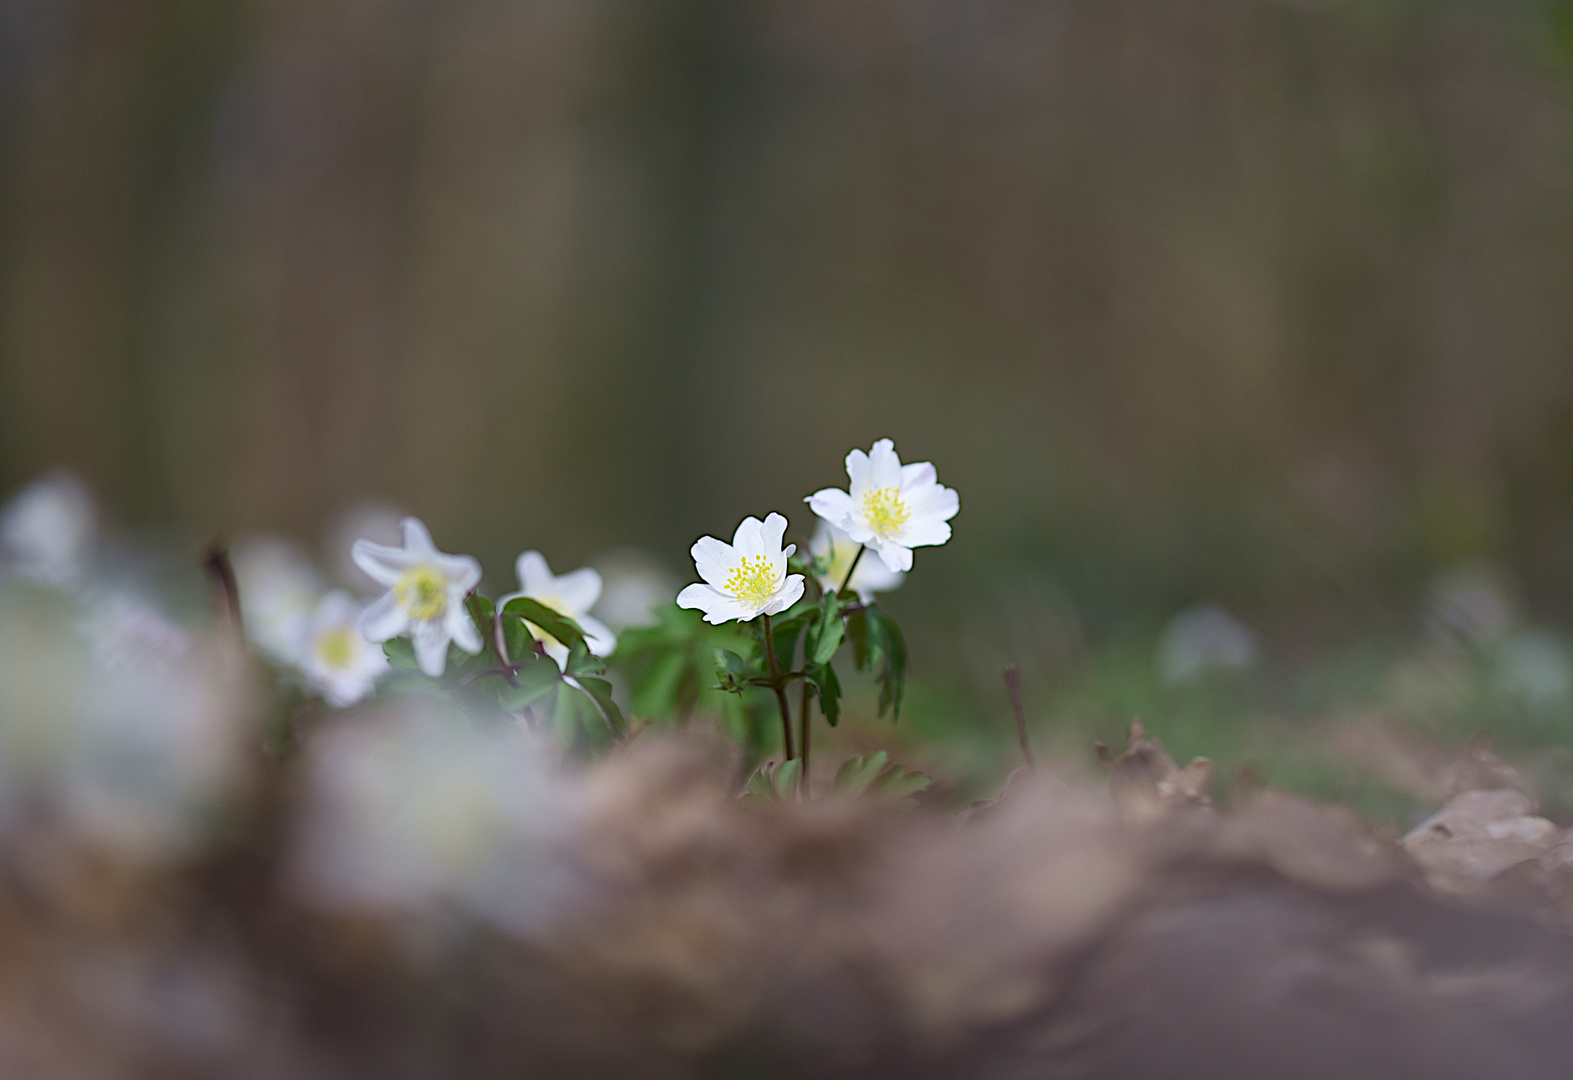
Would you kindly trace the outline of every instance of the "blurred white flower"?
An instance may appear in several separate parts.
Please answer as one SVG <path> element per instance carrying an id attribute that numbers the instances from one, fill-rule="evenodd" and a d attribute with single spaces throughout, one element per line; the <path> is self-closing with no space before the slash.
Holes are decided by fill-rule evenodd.
<path id="1" fill-rule="evenodd" d="M 216 819 L 214 809 L 234 794 L 241 775 L 242 749 L 251 742 L 242 703 L 250 698 L 223 650 L 199 648 L 149 604 L 122 595 L 101 603 L 77 599 L 53 604 L 0 586 L 0 828 L 7 826 L 7 809 L 28 806 L 30 827 L 61 827 L 88 842 L 141 861 L 183 856 L 204 840 Z"/>
<path id="2" fill-rule="evenodd" d="M 1478 560 L 1459 564 L 1441 574 L 1432 582 L 1427 594 L 1427 616 L 1430 627 L 1461 639 L 1473 645 L 1485 646 L 1502 640 L 1519 622 L 1511 576 L 1501 567 L 1488 561 Z"/>
<path id="3" fill-rule="evenodd" d="M 345 590 L 333 590 L 324 595 L 303 625 L 297 648 L 297 662 L 306 676 L 309 685 L 335 707 L 344 708 L 362 699 L 371 692 L 377 679 L 389 668 L 382 648 L 368 642 L 360 631 L 358 623 L 364 607 Z"/>
<path id="4" fill-rule="evenodd" d="M 1506 638 L 1496 650 L 1494 669 L 1498 687 L 1507 695 L 1532 706 L 1547 707 L 1565 703 L 1573 691 L 1573 651 L 1562 637 L 1547 631 L 1529 631 L 1514 634 Z"/>
<path id="5" fill-rule="evenodd" d="M 552 769 L 555 752 L 549 741 L 511 727 L 484 730 L 407 704 L 398 711 L 332 724 L 313 737 L 306 747 L 306 796 L 293 859 L 296 886 L 319 904 L 360 906 L 416 913 L 451 905 L 515 931 L 526 931 L 553 909 L 571 878 L 557 848 L 569 831 L 571 783 Z"/>
<path id="6" fill-rule="evenodd" d="M 1157 661 L 1160 674 L 1168 684 L 1179 685 L 1194 681 L 1209 673 L 1248 669 L 1256 664 L 1261 652 L 1257 633 L 1217 605 L 1204 604 L 1188 608 L 1174 617 L 1161 634 L 1157 646 Z"/>
<path id="7" fill-rule="evenodd" d="M 150 600 L 132 592 L 95 592 L 84 597 L 80 631 L 97 666 L 110 673 L 151 668 L 167 668 L 190 652 L 193 646 L 191 634 Z"/>
<path id="8" fill-rule="evenodd" d="M 370 642 L 380 643 L 408 632 L 412 635 L 416 660 L 422 672 L 435 679 L 445 671 L 449 640 L 473 655 L 482 650 L 482 640 L 465 607 L 464 598 L 480 581 L 481 569 L 477 560 L 467 555 L 451 555 L 437 551 L 425 525 L 411 516 L 402 522 L 404 544 L 401 549 L 358 539 L 351 550 L 355 562 L 371 579 L 390 590 L 368 607 L 360 618 L 361 631 Z"/>
<path id="9" fill-rule="evenodd" d="M 325 555 L 327 572 L 336 582 L 349 588 L 359 596 L 373 595 L 380 590 L 378 584 L 361 570 L 354 561 L 352 553 L 354 541 L 361 539 L 396 547 L 401 539 L 401 520 L 407 516 L 403 511 L 389 505 L 373 502 L 361 502 L 351 506 L 335 518 L 325 537 Z"/>
<path id="10" fill-rule="evenodd" d="M 499 609 L 516 597 L 526 597 L 574 620 L 584 632 L 589 651 L 596 656 L 609 656 L 615 648 L 617 638 L 608 627 L 587 613 L 601 596 L 602 578 L 595 569 L 587 567 L 559 576 L 553 574 L 543 556 L 538 551 L 526 551 L 517 558 L 516 569 L 521 589 L 501 598 L 496 602 Z M 534 624 L 526 622 L 532 635 L 543 644 L 548 655 L 562 667 L 566 662 L 570 649 Z"/>
<path id="11" fill-rule="evenodd" d="M 676 598 L 680 607 L 703 610 L 705 621 L 718 625 L 731 620 L 744 621 L 785 611 L 803 595 L 805 578 L 800 574 L 787 575 L 787 561 L 796 545 L 781 546 L 788 520 L 778 513 L 770 513 L 764 521 L 747 516 L 737 528 L 732 545 L 707 535 L 695 543 L 690 551 L 703 582 L 686 586 Z"/>
<path id="12" fill-rule="evenodd" d="M 232 548 L 231 559 L 240 593 L 242 619 L 247 637 L 274 660 L 291 663 L 295 662 L 302 629 L 323 591 L 324 583 L 318 569 L 298 544 L 280 537 L 260 536 L 246 539 Z"/>
<path id="13" fill-rule="evenodd" d="M 669 604 L 680 583 L 660 562 L 647 552 L 634 548 L 620 548 L 604 554 L 594 561 L 603 579 L 603 592 L 591 611 L 616 633 L 633 626 L 650 625 L 656 621 L 655 610 Z"/>
<path id="14" fill-rule="evenodd" d="M 91 498 L 75 476 L 62 472 L 42 477 L 15 495 L 0 511 L 0 556 L 20 575 L 56 585 L 66 585 L 82 577 L 96 537 L 96 511 Z"/>
<path id="15" fill-rule="evenodd" d="M 944 544 L 952 535 L 948 521 L 959 511 L 959 498 L 955 491 L 938 484 L 932 463 L 901 464 L 890 439 L 880 439 L 868 454 L 855 448 L 846 458 L 849 490 L 826 488 L 806 498 L 813 512 L 846 532 L 854 543 L 865 544 L 879 556 L 889 570 L 903 572 L 911 569 L 913 547 Z"/>
<path id="16" fill-rule="evenodd" d="M 827 570 L 818 576 L 819 584 L 827 591 L 839 590 L 861 547 L 843 530 L 821 518 L 809 545 L 809 554 L 826 561 Z M 859 560 L 849 585 L 863 603 L 869 603 L 875 593 L 891 591 L 900 585 L 905 577 L 904 573 L 890 570 L 882 561 L 866 559 Z"/>

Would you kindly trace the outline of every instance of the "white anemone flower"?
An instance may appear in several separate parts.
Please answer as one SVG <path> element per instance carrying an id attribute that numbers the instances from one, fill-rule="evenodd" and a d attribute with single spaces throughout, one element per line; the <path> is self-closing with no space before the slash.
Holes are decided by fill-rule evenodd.
<path id="1" fill-rule="evenodd" d="M 926 462 L 902 466 L 890 439 L 880 439 L 867 454 L 855 448 L 846 459 L 850 490 L 826 488 L 806 498 L 813 512 L 844 531 L 854 543 L 868 545 L 891 571 L 904 572 L 911 569 L 913 547 L 944 544 L 952 536 L 948 521 L 959 511 L 959 499 L 955 491 L 938 484 L 933 464 Z"/>
<path id="2" fill-rule="evenodd" d="M 304 626 L 324 589 L 321 574 L 305 551 L 293 541 L 270 535 L 247 538 L 232 550 L 231 559 L 239 589 L 244 628 L 249 640 L 275 660 L 291 663 L 297 660 L 297 645 Z"/>
<path id="3" fill-rule="evenodd" d="M 595 569 L 587 567 L 559 576 L 553 575 L 544 557 L 538 551 L 525 551 L 515 562 L 521 590 L 500 598 L 496 604 L 500 610 L 511 599 L 524 597 L 537 601 L 546 607 L 575 621 L 584 632 L 589 651 L 596 656 L 608 657 L 615 648 L 617 638 L 606 625 L 588 614 L 602 594 L 602 577 Z M 561 667 L 566 664 L 569 648 L 528 620 L 527 625 L 535 639 L 543 643 L 546 653 Z"/>
<path id="4" fill-rule="evenodd" d="M 823 560 L 826 570 L 818 576 L 819 583 L 827 591 L 834 591 L 840 588 L 855 560 L 860 547 L 845 531 L 822 518 L 809 545 L 809 552 L 819 560 Z M 870 603 L 874 594 L 893 590 L 901 584 L 905 577 L 904 573 L 891 570 L 880 561 L 864 559 L 857 562 L 849 586 L 864 604 Z"/>
<path id="5" fill-rule="evenodd" d="M 482 570 L 477 560 L 467 555 L 451 555 L 437 551 L 425 525 L 411 516 L 402 521 L 404 547 L 396 548 L 361 539 L 354 543 L 351 556 L 358 567 L 380 585 L 390 590 L 363 611 L 358 625 L 367 640 L 377 644 L 410 632 L 417 662 L 422 673 L 435 678 L 444 674 L 449 640 L 473 655 L 483 648 L 480 635 L 465 608 L 464 597 L 480 580 Z"/>
<path id="6" fill-rule="evenodd" d="M 348 591 L 335 589 L 324 595 L 304 622 L 298 645 L 297 661 L 310 686 L 336 708 L 343 708 L 358 702 L 370 693 L 378 677 L 389 669 L 382 650 L 369 642 L 360 631 L 358 624 L 363 608 Z"/>
<path id="7" fill-rule="evenodd" d="M 729 621 L 749 621 L 761 615 L 772 615 L 790 608 L 804 593 L 804 575 L 786 573 L 788 559 L 796 545 L 781 546 L 788 520 L 778 513 L 770 513 L 764 521 L 747 516 L 738 527 L 731 545 L 710 536 L 699 538 L 690 551 L 703 582 L 686 586 L 677 597 L 678 606 L 702 610 L 706 621 L 717 625 Z"/>
<path id="8" fill-rule="evenodd" d="M 97 533 L 96 512 L 92 499 L 79 481 L 69 473 L 57 472 L 34 482 L 16 495 L 0 511 L 0 552 L 19 574 L 54 585 L 65 585 L 77 581 L 86 566 Z"/>

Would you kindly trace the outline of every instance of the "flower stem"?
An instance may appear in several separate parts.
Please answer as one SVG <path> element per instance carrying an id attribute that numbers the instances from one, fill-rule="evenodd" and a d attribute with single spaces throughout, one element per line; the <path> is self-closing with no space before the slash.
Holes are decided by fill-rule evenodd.
<path id="1" fill-rule="evenodd" d="M 811 687 L 807 679 L 803 679 L 801 687 L 799 748 L 802 762 L 798 783 L 801 796 L 806 799 L 810 794 L 810 781 L 809 777 L 811 734 Z"/>
<path id="2" fill-rule="evenodd" d="M 777 698 L 782 718 L 783 760 L 789 760 L 794 757 L 791 724 L 790 708 L 785 691 L 785 681 L 781 673 L 774 646 L 773 632 L 769 615 L 762 615 L 766 657 L 770 673 L 770 684 Z"/>
<path id="3" fill-rule="evenodd" d="M 860 546 L 858 551 L 850 564 L 838 591 L 843 592 L 847 590 L 858 565 L 866 550 L 866 544 Z"/>

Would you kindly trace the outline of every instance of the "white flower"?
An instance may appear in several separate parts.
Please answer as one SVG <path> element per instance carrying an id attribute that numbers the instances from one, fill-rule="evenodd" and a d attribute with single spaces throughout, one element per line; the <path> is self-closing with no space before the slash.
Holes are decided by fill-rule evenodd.
<path id="1" fill-rule="evenodd" d="M 240 594 L 242 619 L 247 637 L 259 648 L 276 660 L 294 663 L 302 629 L 323 591 L 323 581 L 315 565 L 299 545 L 281 537 L 261 536 L 247 539 L 233 550 L 231 558 Z"/>
<path id="2" fill-rule="evenodd" d="M 952 536 L 948 522 L 960 509 L 956 492 L 937 483 L 935 469 L 930 462 L 902 465 L 889 439 L 880 439 L 868 454 L 856 449 L 847 456 L 846 465 L 850 483 L 848 491 L 826 488 L 805 499 L 816 514 L 845 531 L 853 542 L 868 545 L 891 571 L 910 571 L 913 547 L 943 544 Z"/>
<path id="3" fill-rule="evenodd" d="M 544 557 L 538 551 L 526 551 L 517 558 L 516 568 L 521 590 L 498 599 L 497 605 L 500 610 L 510 600 L 520 597 L 529 598 L 575 621 L 583 629 L 590 652 L 597 656 L 607 657 L 615 649 L 616 637 L 608 627 L 587 613 L 602 594 L 602 578 L 594 568 L 582 568 L 559 577 L 553 575 Z M 561 667 L 566 664 L 569 648 L 534 624 L 526 622 L 533 636 L 544 644 L 547 654 Z"/>
<path id="4" fill-rule="evenodd" d="M 763 522 L 751 516 L 738 526 L 731 545 L 707 535 L 696 542 L 690 550 L 703 583 L 690 584 L 677 595 L 678 606 L 703 610 L 705 621 L 718 625 L 731 620 L 748 621 L 762 614 L 771 615 L 786 610 L 802 596 L 805 578 L 800 574 L 786 575 L 787 561 L 796 545 L 782 546 L 781 541 L 788 522 L 781 514 L 771 512 Z"/>
<path id="5" fill-rule="evenodd" d="M 302 626 L 298 644 L 297 661 L 311 687 L 335 707 L 344 708 L 360 700 L 370 693 L 378 677 L 389 668 L 381 649 L 371 644 L 360 632 L 358 624 L 363 608 L 346 590 L 333 590 L 323 596 Z"/>
<path id="6" fill-rule="evenodd" d="M 820 585 L 827 591 L 834 591 L 840 588 L 861 547 L 844 531 L 822 518 L 809 545 L 809 552 L 818 559 L 825 560 L 828 569 L 818 577 Z M 880 561 L 866 558 L 859 560 L 850 582 L 850 587 L 866 605 L 875 593 L 893 590 L 904 580 L 904 573 L 891 570 Z"/>
<path id="7" fill-rule="evenodd" d="M 357 567 L 389 591 L 369 606 L 361 615 L 359 626 L 366 639 L 376 644 L 410 632 L 419 669 L 432 678 L 444 673 L 449 640 L 473 655 L 482 649 L 482 640 L 465 607 L 464 597 L 481 579 L 481 567 L 472 556 L 439 553 L 423 523 L 411 516 L 402 522 L 404 547 L 395 548 L 360 539 L 353 545 L 352 556 Z"/>
<path id="8" fill-rule="evenodd" d="M 1161 634 L 1157 644 L 1157 663 L 1163 679 L 1171 685 L 1181 685 L 1197 681 L 1210 673 L 1247 670 L 1257 663 L 1261 650 L 1258 636 L 1254 631 L 1222 608 L 1210 603 L 1189 607 L 1173 617 Z"/>
<path id="9" fill-rule="evenodd" d="M 21 575 L 56 585 L 64 585 L 78 578 L 84 568 L 96 535 L 96 514 L 92 500 L 80 483 L 68 473 L 55 473 L 33 483 L 13 497 L 0 512 L 0 549 Z"/>

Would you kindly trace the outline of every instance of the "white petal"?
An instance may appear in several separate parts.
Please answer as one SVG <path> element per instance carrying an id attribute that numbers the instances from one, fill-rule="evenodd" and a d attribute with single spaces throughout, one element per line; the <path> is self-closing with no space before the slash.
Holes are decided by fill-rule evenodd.
<path id="1" fill-rule="evenodd" d="M 444 634 L 448 636 L 462 649 L 471 654 L 478 654 L 483 647 L 480 633 L 464 605 L 461 603 L 451 604 L 444 618 Z"/>
<path id="2" fill-rule="evenodd" d="M 782 552 L 782 542 L 788 523 L 787 519 L 779 513 L 771 512 L 764 520 L 760 534 L 763 545 L 762 553 L 773 557 Z"/>
<path id="3" fill-rule="evenodd" d="M 432 678 L 440 677 L 445 670 L 449 636 L 444 625 L 438 622 L 422 620 L 412 625 L 412 637 L 417 664 L 422 672 Z"/>
<path id="4" fill-rule="evenodd" d="M 451 592 L 461 598 L 478 584 L 482 575 L 481 565 L 474 557 L 467 555 L 453 555 L 442 553 L 434 553 L 429 560 L 434 565 L 448 577 Z"/>
<path id="5" fill-rule="evenodd" d="M 734 535 L 733 546 L 739 555 L 746 557 L 767 553 L 762 533 L 764 524 L 757 518 L 749 516 L 740 523 Z"/>
<path id="6" fill-rule="evenodd" d="M 388 592 L 374 602 L 361 614 L 358 623 L 361 634 L 370 642 L 381 643 L 406 632 L 410 624 L 408 617 L 399 606 L 393 593 Z"/>
<path id="7" fill-rule="evenodd" d="M 713 537 L 706 536 L 699 539 L 693 546 L 690 553 L 694 560 L 698 573 L 707 583 L 718 588 L 723 585 L 728 573 L 738 560 L 738 555 L 733 546 Z"/>
<path id="8" fill-rule="evenodd" d="M 901 464 L 894 450 L 893 441 L 887 438 L 876 441 L 869 455 L 870 465 L 870 486 L 875 488 L 900 487 L 902 480 Z"/>
<path id="9" fill-rule="evenodd" d="M 540 552 L 532 550 L 523 553 L 516 559 L 516 571 L 522 595 L 538 595 L 552 592 L 555 580 L 545 559 Z"/>
<path id="10" fill-rule="evenodd" d="M 602 578 L 595 568 L 585 567 L 556 578 L 554 592 L 559 601 L 573 613 L 575 618 L 592 608 L 602 593 Z"/>
<path id="11" fill-rule="evenodd" d="M 850 497 L 855 500 L 869 487 L 875 486 L 872 482 L 872 467 L 868 455 L 860 449 L 854 449 L 848 455 L 845 462 L 849 480 Z"/>
<path id="12" fill-rule="evenodd" d="M 610 656 L 615 649 L 616 643 L 616 636 L 605 624 L 591 616 L 581 615 L 576 619 L 585 634 L 587 646 L 593 655 L 604 657 Z"/>
<path id="13" fill-rule="evenodd" d="M 788 609 L 800 599 L 804 591 L 804 576 L 800 574 L 794 574 L 787 577 L 782 586 L 777 592 L 774 598 L 760 613 L 773 615 Z"/>
<path id="14" fill-rule="evenodd" d="M 408 552 L 420 559 L 425 559 L 438 554 L 429 531 L 422 521 L 414 517 L 405 517 L 401 523 L 404 547 Z"/>
<path id="15" fill-rule="evenodd" d="M 852 516 L 855 506 L 853 499 L 848 492 L 833 488 L 827 488 L 810 495 L 806 500 L 815 514 L 835 526 L 845 529 L 845 524 Z"/>
<path id="16" fill-rule="evenodd" d="M 959 510 L 959 497 L 953 489 L 936 484 L 921 487 L 906 495 L 906 500 L 913 519 L 937 518 L 942 521 L 948 520 L 956 515 Z"/>
<path id="17" fill-rule="evenodd" d="M 734 597 L 708 585 L 694 584 L 688 586 L 679 593 L 677 602 L 680 607 L 702 610 L 706 621 L 717 625 L 730 620 L 752 618 L 754 613 L 745 607 Z"/>
<path id="18" fill-rule="evenodd" d="M 874 537 L 868 544 L 889 570 L 902 572 L 909 571 L 912 565 L 912 552 L 909 548 L 880 537 Z"/>
<path id="19" fill-rule="evenodd" d="M 544 642 L 543 647 L 546 655 L 555 662 L 560 670 L 566 667 L 567 660 L 570 654 L 570 649 L 554 639 Z"/>
<path id="20" fill-rule="evenodd" d="M 910 521 L 895 539 L 907 548 L 945 544 L 951 537 L 951 526 L 942 519 L 930 517 Z"/>
<path id="21" fill-rule="evenodd" d="M 352 545 L 351 556 L 356 566 L 376 583 L 390 588 L 404 571 L 421 560 L 402 548 L 391 547 L 362 539 Z"/>
<path id="22" fill-rule="evenodd" d="M 913 487 L 931 484 L 936 482 L 936 473 L 932 462 L 921 462 L 901 466 L 901 485 L 904 491 Z"/>

